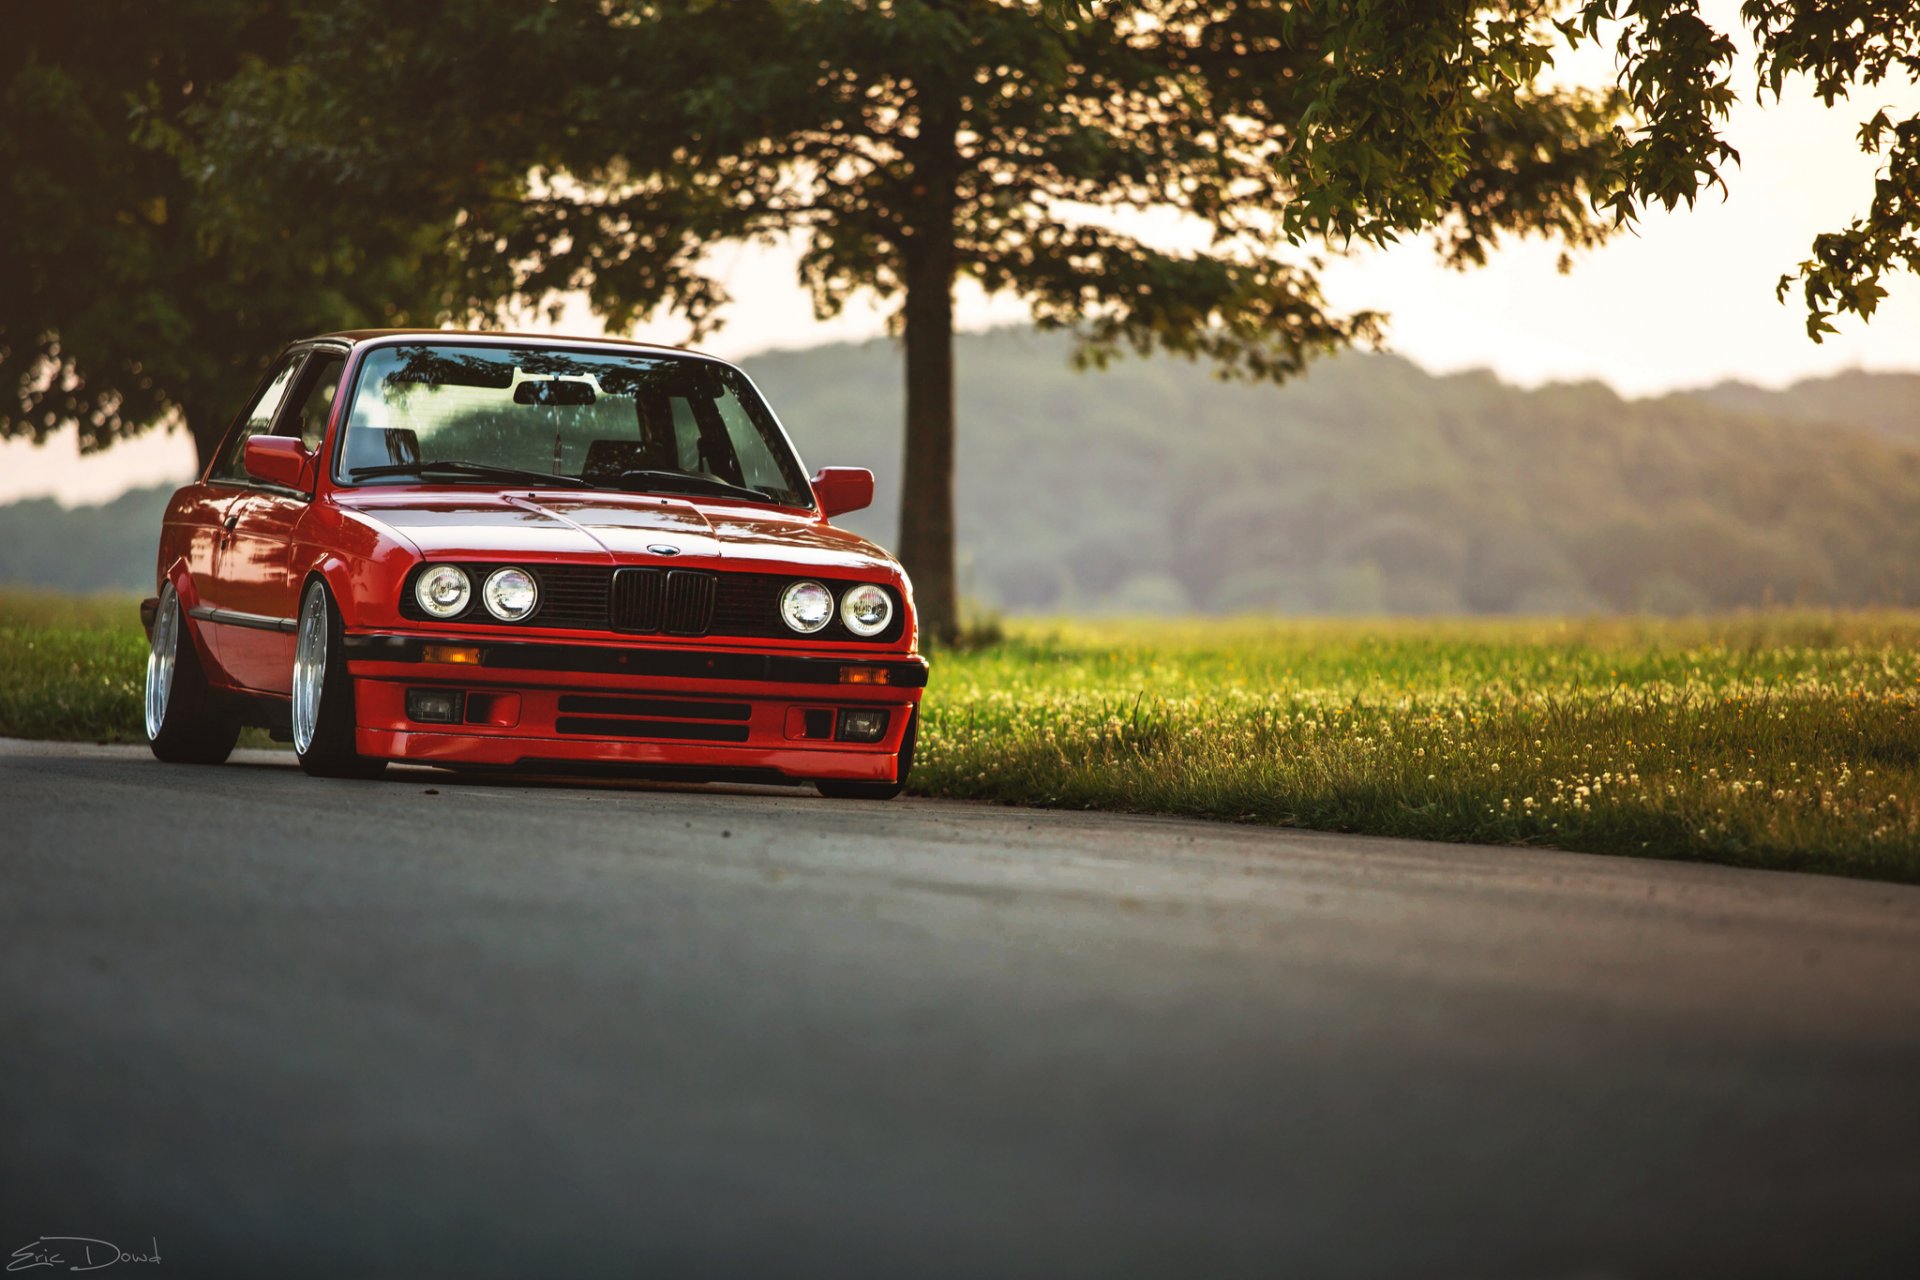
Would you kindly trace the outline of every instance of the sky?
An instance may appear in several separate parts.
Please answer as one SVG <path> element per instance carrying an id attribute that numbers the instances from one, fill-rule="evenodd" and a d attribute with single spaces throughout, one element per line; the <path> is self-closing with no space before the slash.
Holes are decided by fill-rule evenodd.
<path id="1" fill-rule="evenodd" d="M 1558 247 L 1538 242 L 1509 243 L 1485 267 L 1464 274 L 1441 267 L 1425 239 L 1334 261 L 1324 280 L 1333 305 L 1387 311 L 1389 348 L 1436 372 L 1486 367 L 1518 385 L 1596 378 L 1631 396 L 1737 379 L 1771 387 L 1847 368 L 1920 370 L 1920 277 L 1897 276 L 1870 326 L 1849 318 L 1819 346 L 1807 339 L 1798 300 L 1775 302 L 1774 283 L 1805 256 L 1816 233 L 1840 228 L 1868 205 L 1876 164 L 1853 141 L 1859 121 L 1883 105 L 1896 116 L 1920 112 L 1920 88 L 1882 85 L 1828 110 L 1790 81 L 1784 102 L 1754 105 L 1749 60 L 1735 82 L 1742 95 L 1723 132 L 1742 159 L 1726 176 L 1729 195 L 1707 194 L 1694 209 L 1646 214 L 1635 232 L 1577 258 L 1570 274 L 1557 272 Z M 872 337 L 882 332 L 887 311 L 874 300 L 858 300 L 832 321 L 817 321 L 794 273 L 795 245 L 719 247 L 710 263 L 733 297 L 722 328 L 703 349 L 748 363 L 755 352 Z M 0 442 L 0 502 L 48 494 L 68 503 L 103 501 L 132 486 L 184 480 L 194 471 L 193 451 L 185 435 L 153 433 L 83 459 L 70 430 L 40 448 L 20 441 Z M 974 329 L 1023 321 L 1020 302 L 963 285 L 957 299 L 959 324 Z M 628 336 L 683 343 L 686 326 L 668 316 Z M 601 331 L 584 307 L 572 306 L 554 328 L 571 334 Z M 1734 0 L 1717 0 L 1708 10 L 1727 27 Z M 1171 218 L 1160 228 L 1171 241 L 1183 233 Z"/>

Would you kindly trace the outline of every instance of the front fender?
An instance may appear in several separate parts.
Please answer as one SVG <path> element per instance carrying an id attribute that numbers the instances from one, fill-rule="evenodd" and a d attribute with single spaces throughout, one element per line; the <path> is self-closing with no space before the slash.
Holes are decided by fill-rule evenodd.
<path id="1" fill-rule="evenodd" d="M 352 630 L 373 626 L 391 625 L 395 616 L 391 599 L 396 598 L 400 583 L 413 562 L 411 557 L 399 555 L 372 560 L 329 552 L 319 557 L 310 567 L 306 579 L 323 581 L 331 594 L 343 627 Z"/>
<path id="2" fill-rule="evenodd" d="M 329 502 L 316 503 L 298 538 L 296 560 L 304 583 L 317 578 L 328 586 L 343 626 L 349 630 L 391 625 L 398 620 L 396 607 L 400 585 L 408 572 L 420 559 L 417 549 L 376 522 L 366 520 Z"/>

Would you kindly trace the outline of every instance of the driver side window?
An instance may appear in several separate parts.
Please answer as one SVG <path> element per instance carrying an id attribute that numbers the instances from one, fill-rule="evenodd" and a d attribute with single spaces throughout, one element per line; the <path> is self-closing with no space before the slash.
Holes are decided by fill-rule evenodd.
<path id="1" fill-rule="evenodd" d="M 316 355 L 310 362 L 295 401 L 285 416 L 279 435 L 298 435 L 304 448 L 310 453 L 316 451 L 322 442 L 345 365 L 344 357 Z"/>
<path id="2" fill-rule="evenodd" d="M 301 355 L 295 354 L 284 358 L 276 368 L 273 377 L 246 412 L 242 421 L 230 437 L 209 474 L 209 480 L 244 484 L 249 482 L 242 462 L 246 440 L 270 430 L 278 410 L 301 363 Z"/>

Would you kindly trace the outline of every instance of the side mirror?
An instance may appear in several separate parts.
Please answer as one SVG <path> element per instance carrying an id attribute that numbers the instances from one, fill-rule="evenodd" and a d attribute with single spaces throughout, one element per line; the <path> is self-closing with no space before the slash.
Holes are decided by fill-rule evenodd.
<path id="1" fill-rule="evenodd" d="M 302 492 L 311 492 L 313 485 L 313 459 L 297 438 L 257 435 L 246 441 L 243 452 L 243 466 L 248 475 L 263 482 Z"/>
<path id="2" fill-rule="evenodd" d="M 874 478 L 871 471 L 865 468 L 830 467 L 822 469 L 811 478 L 811 483 L 823 516 L 830 518 L 836 515 L 865 508 L 871 505 L 874 497 Z"/>

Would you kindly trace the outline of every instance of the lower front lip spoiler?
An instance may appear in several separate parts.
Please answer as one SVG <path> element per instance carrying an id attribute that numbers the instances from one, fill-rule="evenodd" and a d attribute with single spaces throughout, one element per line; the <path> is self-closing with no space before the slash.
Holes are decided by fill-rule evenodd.
<path id="1" fill-rule="evenodd" d="M 658 649 L 520 642 L 493 642 L 383 635 L 348 635 L 344 641 L 349 660 L 423 664 L 424 646 L 450 644 L 479 649 L 482 669 L 665 677 L 678 679 L 836 685 L 844 683 L 872 684 L 905 689 L 926 687 L 929 667 L 921 658 L 887 660 L 690 649 Z M 873 673 L 865 679 L 848 679 L 848 670 Z"/>

